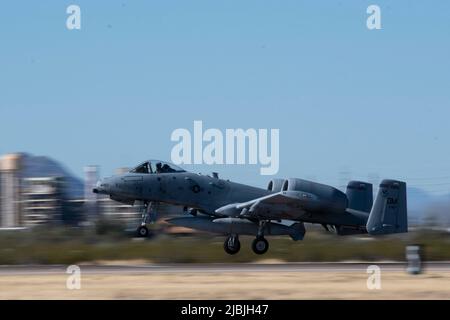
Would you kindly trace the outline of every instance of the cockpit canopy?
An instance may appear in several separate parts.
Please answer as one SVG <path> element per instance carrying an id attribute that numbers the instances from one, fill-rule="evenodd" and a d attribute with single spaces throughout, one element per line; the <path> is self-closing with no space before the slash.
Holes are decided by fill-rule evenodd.
<path id="1" fill-rule="evenodd" d="M 130 171 L 130 173 L 156 174 L 163 173 L 169 173 L 186 172 L 183 169 L 173 164 L 166 162 L 158 160 L 149 160 L 142 163 Z"/>

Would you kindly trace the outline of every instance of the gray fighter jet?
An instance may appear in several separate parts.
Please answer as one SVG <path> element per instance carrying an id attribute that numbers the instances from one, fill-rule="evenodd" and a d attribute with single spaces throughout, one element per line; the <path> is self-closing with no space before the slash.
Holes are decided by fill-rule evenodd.
<path id="1" fill-rule="evenodd" d="M 149 160 L 139 165 L 128 173 L 101 180 L 93 190 L 94 193 L 107 194 L 113 200 L 132 205 L 137 201 L 144 203 L 143 221 L 137 231 L 140 236 L 146 237 L 149 231 L 146 225 L 149 220 L 154 220 L 156 212 L 152 203 L 166 203 L 183 207 L 190 214 L 167 220 L 171 224 L 209 232 L 227 235 L 224 245 L 225 251 L 229 254 L 237 254 L 240 249 L 239 235 L 254 235 L 255 239 L 252 244 L 253 251 L 257 254 L 265 254 L 270 246 L 264 236 L 277 235 L 288 235 L 295 241 L 303 239 L 305 234 L 304 223 L 321 224 L 326 230 L 342 235 L 364 234 L 377 235 L 408 232 L 407 214 L 406 183 L 393 180 L 383 180 L 374 203 L 372 184 L 358 181 L 349 182 L 346 193 L 330 186 L 296 178 L 282 179 L 274 179 L 269 182 L 267 190 L 220 179 L 216 173 L 211 176 L 188 172 L 172 164 L 157 160 Z"/>

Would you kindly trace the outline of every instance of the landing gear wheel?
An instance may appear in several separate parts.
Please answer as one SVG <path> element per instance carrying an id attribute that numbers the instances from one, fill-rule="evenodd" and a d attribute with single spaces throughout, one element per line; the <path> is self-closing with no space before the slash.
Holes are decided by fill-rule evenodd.
<path id="1" fill-rule="evenodd" d="M 255 253 L 259 255 L 265 254 L 268 250 L 269 248 L 269 244 L 267 240 L 263 237 L 257 237 L 252 243 L 252 249 L 254 252 Z"/>
<path id="2" fill-rule="evenodd" d="M 229 255 L 233 255 L 237 254 L 240 250 L 241 245 L 240 244 L 239 238 L 236 236 L 230 236 L 225 240 L 224 244 L 224 248 L 225 252 L 229 254 Z"/>
<path id="3" fill-rule="evenodd" d="M 145 226 L 141 226 L 137 229 L 137 233 L 139 237 L 145 238 L 149 236 L 149 231 L 147 227 Z"/>

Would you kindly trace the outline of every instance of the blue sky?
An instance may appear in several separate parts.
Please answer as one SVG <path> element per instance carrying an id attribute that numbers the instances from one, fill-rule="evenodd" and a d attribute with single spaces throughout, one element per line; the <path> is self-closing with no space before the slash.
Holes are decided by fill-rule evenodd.
<path id="1" fill-rule="evenodd" d="M 0 12 L 0 153 L 23 151 L 50 156 L 62 162 L 76 174 L 82 177 L 84 165 L 99 164 L 103 175 L 111 175 L 116 167 L 131 166 L 147 158 L 169 159 L 174 143 L 170 141 L 170 133 L 177 128 L 192 129 L 194 120 L 202 120 L 206 128 L 280 128 L 280 177 L 304 177 L 339 186 L 343 176 L 367 180 L 369 175 L 402 179 L 435 193 L 450 192 L 450 1 L 102 1 L 11 1 L 2 4 Z M 263 186 L 270 177 L 259 176 L 259 166 L 196 166 L 193 170 L 204 172 L 219 171 L 224 177 Z M 382 17 L 382 30 L 369 31 L 366 27 L 366 7 L 371 4 L 380 5 Z M 66 30 L 66 6 L 77 3 L 81 8 L 82 30 Z"/>

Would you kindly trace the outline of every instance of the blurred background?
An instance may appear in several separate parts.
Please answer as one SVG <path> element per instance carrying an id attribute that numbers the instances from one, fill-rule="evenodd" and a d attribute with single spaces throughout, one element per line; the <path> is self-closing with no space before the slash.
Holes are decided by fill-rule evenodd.
<path id="1" fill-rule="evenodd" d="M 113 201 L 107 196 L 92 193 L 92 189 L 99 177 L 99 166 L 89 165 L 84 168 L 85 175 L 82 179 L 70 173 L 62 163 L 45 156 L 36 156 L 25 153 L 4 154 L 0 161 L 0 264 L 65 264 L 114 260 L 138 260 L 150 262 L 247 262 L 270 259 L 293 262 L 336 261 L 405 261 L 405 246 L 412 244 L 420 244 L 424 246 L 425 259 L 431 261 L 450 260 L 450 196 L 434 196 L 419 189 L 411 188 L 408 196 L 410 233 L 373 238 L 366 236 L 341 237 L 324 231 L 321 226 L 307 225 L 307 235 L 304 241 L 294 242 L 289 238 L 277 237 L 273 239 L 270 252 L 263 257 L 255 256 L 249 249 L 234 257 L 227 256 L 222 250 L 223 238 L 185 228 L 170 226 L 165 222 L 165 218 L 186 214 L 181 207 L 164 204 L 157 204 L 158 219 L 151 227 L 151 237 L 144 239 L 137 237 L 136 228 L 141 224 L 142 206 L 138 203 L 132 206 Z M 117 168 L 118 174 L 129 169 Z M 425 196 L 417 198 L 418 190 Z M 244 238 L 244 243 L 252 240 Z"/>

